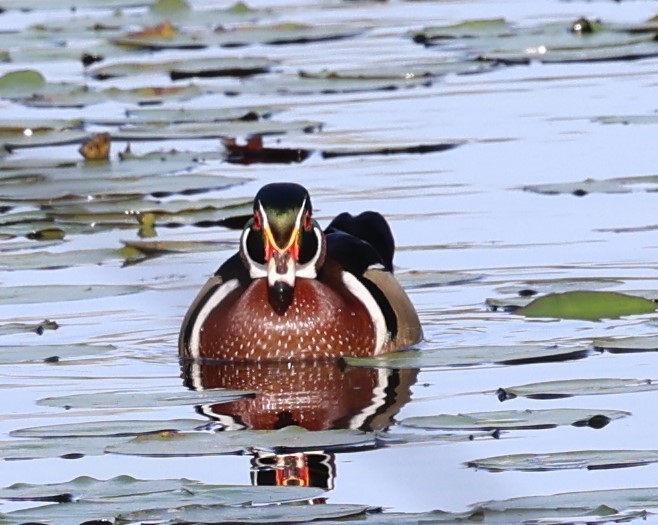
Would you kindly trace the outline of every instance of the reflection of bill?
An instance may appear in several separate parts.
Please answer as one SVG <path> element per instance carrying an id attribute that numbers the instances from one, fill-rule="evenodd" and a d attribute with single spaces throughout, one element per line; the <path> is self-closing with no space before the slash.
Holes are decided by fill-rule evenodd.
<path id="1" fill-rule="evenodd" d="M 261 453 L 252 458 L 251 480 L 254 485 L 292 486 L 316 487 L 330 490 L 334 488 L 335 468 L 335 457 L 333 453 L 319 451 L 315 452 L 301 452 L 285 454 Z"/>
<path id="2" fill-rule="evenodd" d="M 272 430 L 294 425 L 310 430 L 351 429 L 369 432 L 386 430 L 392 423 L 394 417 L 410 399 L 410 389 L 416 379 L 417 371 L 359 368 L 345 368 L 332 361 L 237 363 L 208 363 L 189 361 L 182 365 L 184 383 L 189 389 L 204 390 L 217 388 L 254 391 L 258 394 L 227 403 L 198 406 L 197 411 L 207 417 L 220 423 L 225 431 L 238 431 L 242 429 Z M 329 489 L 333 488 L 335 473 L 334 454 L 328 450 L 313 451 L 288 451 L 284 454 L 260 453 L 252 459 L 252 480 L 253 484 L 313 486 Z"/>

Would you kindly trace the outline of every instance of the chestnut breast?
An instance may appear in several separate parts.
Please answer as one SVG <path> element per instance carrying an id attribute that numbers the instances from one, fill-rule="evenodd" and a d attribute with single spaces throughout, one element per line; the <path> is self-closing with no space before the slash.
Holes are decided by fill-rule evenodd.
<path id="1" fill-rule="evenodd" d="M 232 360 L 269 360 L 334 358 L 346 355 L 367 356 L 374 352 L 376 341 L 374 325 L 365 307 L 343 287 L 328 286 L 319 280 L 302 278 L 296 280 L 291 305 L 281 314 L 277 313 L 269 303 L 267 280 L 263 278 L 252 281 L 246 289 L 239 288 L 230 293 L 209 316 L 201 328 L 200 341 L 200 354 L 204 357 Z"/>

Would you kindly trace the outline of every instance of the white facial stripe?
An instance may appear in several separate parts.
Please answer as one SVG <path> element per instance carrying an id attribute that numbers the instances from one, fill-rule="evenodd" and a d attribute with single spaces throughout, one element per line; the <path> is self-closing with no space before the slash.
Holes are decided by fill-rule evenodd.
<path id="1" fill-rule="evenodd" d="M 251 278 L 254 279 L 265 277 L 267 276 L 267 269 L 265 265 L 258 263 L 251 258 L 247 249 L 247 238 L 251 230 L 247 227 L 243 232 L 241 238 L 241 252 L 245 255 L 249 262 L 249 273 Z"/>
<path id="2" fill-rule="evenodd" d="M 374 324 L 376 341 L 374 355 L 381 354 L 388 339 L 388 332 L 385 319 L 382 311 L 376 301 L 363 284 L 352 274 L 346 271 L 341 271 L 341 279 L 347 288 L 365 307 L 369 314 Z"/>
<path id="3" fill-rule="evenodd" d="M 223 283 L 215 289 L 200 310 L 191 329 L 191 336 L 189 344 L 189 351 L 192 358 L 196 359 L 200 357 L 199 351 L 201 328 L 213 309 L 232 291 L 239 287 L 239 282 L 236 278 Z"/>
<path id="4" fill-rule="evenodd" d="M 316 265 L 321 255 L 322 249 L 323 232 L 315 225 L 313 229 L 316 236 L 318 244 L 318 249 L 316 253 L 310 261 L 304 264 L 298 264 L 296 272 L 297 277 L 313 279 L 317 278 L 317 272 Z"/>

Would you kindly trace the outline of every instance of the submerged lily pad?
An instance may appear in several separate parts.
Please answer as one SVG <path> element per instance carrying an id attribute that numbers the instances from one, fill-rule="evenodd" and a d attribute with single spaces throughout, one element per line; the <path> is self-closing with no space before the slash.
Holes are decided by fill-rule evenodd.
<path id="1" fill-rule="evenodd" d="M 108 447 L 107 452 L 118 454 L 161 457 L 174 456 L 195 456 L 242 453 L 255 450 L 278 451 L 292 450 L 296 451 L 311 450 L 341 450 L 375 446 L 375 435 L 346 429 L 319 431 L 310 432 L 300 427 L 289 426 L 279 430 L 251 430 L 229 431 L 213 433 L 201 432 L 176 433 L 170 432 L 140 436 L 129 441 Z"/>
<path id="2" fill-rule="evenodd" d="M 398 280 L 406 289 L 417 288 L 429 288 L 443 286 L 471 283 L 482 279 L 482 275 L 459 272 L 427 271 L 409 271 L 407 272 L 400 272 L 396 274 Z"/>
<path id="3" fill-rule="evenodd" d="M 496 394 L 501 401 L 513 399 L 517 397 L 524 397 L 534 399 L 554 399 L 584 395 L 596 395 L 630 393 L 658 390 L 658 380 L 644 379 L 595 378 L 591 379 L 580 379 L 549 381 L 502 388 L 497 390 Z"/>
<path id="4" fill-rule="evenodd" d="M 130 408 L 176 406 L 180 406 L 200 404 L 213 404 L 231 402 L 251 394 L 245 391 L 225 390 L 189 391 L 182 390 L 178 392 L 164 391 L 151 392 L 142 390 L 140 391 L 113 391 L 45 398 L 38 401 L 38 405 L 64 408 L 69 409 L 94 408 Z"/>
<path id="5" fill-rule="evenodd" d="M 515 313 L 528 317 L 537 318 L 548 318 L 575 319 L 596 321 L 606 318 L 617 318 L 630 315 L 639 315 L 654 312 L 658 307 L 655 302 L 642 298 L 615 292 L 589 291 L 576 291 L 546 295 L 537 299 L 522 308 L 518 309 Z"/>
<path id="6" fill-rule="evenodd" d="M 580 469 L 596 470 L 605 469 L 624 468 L 647 465 L 658 461 L 658 450 L 584 450 L 579 451 L 537 454 L 514 454 L 478 459 L 467 462 L 467 466 L 496 472 L 516 470 L 521 471 L 538 471 Z"/>
<path id="7" fill-rule="evenodd" d="M 508 365 L 559 361 L 584 358 L 592 352 L 586 348 L 573 346 L 569 347 L 533 345 L 513 345 L 511 346 L 475 346 L 440 348 L 388 353 L 369 358 L 345 358 L 346 363 L 351 366 L 406 369 L 413 368 L 474 366 L 486 364 L 503 364 Z"/>
<path id="8" fill-rule="evenodd" d="M 433 416 L 420 416 L 403 419 L 399 424 L 416 428 L 450 430 L 495 430 L 522 429 L 543 429 L 566 425 L 581 426 L 590 426 L 596 428 L 600 428 L 613 420 L 619 419 L 630 415 L 630 413 L 616 410 L 567 409 L 544 409 L 540 410 L 495 411 L 465 414 L 445 414 Z"/>

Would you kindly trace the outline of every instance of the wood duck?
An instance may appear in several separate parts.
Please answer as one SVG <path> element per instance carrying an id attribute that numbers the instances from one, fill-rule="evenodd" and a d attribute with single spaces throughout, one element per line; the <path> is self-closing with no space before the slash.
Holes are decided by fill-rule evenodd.
<path id="1" fill-rule="evenodd" d="M 377 212 L 368 211 L 356 216 L 345 213 L 336 216 L 324 231 L 313 218 L 310 195 L 303 186 L 292 183 L 273 183 L 260 188 L 254 200 L 253 215 L 248 218 L 241 235 L 239 251 L 223 263 L 200 291 L 185 316 L 179 338 L 179 351 L 183 358 L 240 361 L 333 359 L 348 355 L 369 356 L 399 349 L 419 342 L 422 338 L 422 329 L 413 305 L 393 274 L 394 241 L 388 222 Z"/>

